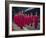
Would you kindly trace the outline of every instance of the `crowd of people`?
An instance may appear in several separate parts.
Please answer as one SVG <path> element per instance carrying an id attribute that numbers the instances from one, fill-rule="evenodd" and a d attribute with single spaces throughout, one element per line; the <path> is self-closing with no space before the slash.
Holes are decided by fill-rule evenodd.
<path id="1" fill-rule="evenodd" d="M 37 11 L 35 15 L 32 14 L 32 12 L 29 14 L 24 14 L 23 11 L 20 11 L 14 15 L 14 23 L 18 25 L 16 26 L 19 26 L 22 30 L 24 26 L 25 28 L 27 25 L 30 26 L 28 25 L 33 26 L 33 24 L 36 30 L 37 28 L 37 27 L 39 20 L 39 16 L 37 15 Z"/>

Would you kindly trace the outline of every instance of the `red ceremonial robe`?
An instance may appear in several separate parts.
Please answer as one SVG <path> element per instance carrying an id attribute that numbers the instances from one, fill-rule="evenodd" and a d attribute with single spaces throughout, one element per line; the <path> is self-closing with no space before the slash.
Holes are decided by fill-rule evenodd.
<path id="1" fill-rule="evenodd" d="M 28 17 L 30 18 L 30 19 L 29 23 L 32 24 L 33 22 L 33 16 Z"/>
<path id="2" fill-rule="evenodd" d="M 18 16 L 14 16 L 14 21 L 17 25 L 18 24 L 18 20 L 17 22 L 18 19 Z"/>
<path id="3" fill-rule="evenodd" d="M 30 16 L 27 16 L 27 23 L 29 26 L 30 22 Z"/>
<path id="4" fill-rule="evenodd" d="M 21 29 L 23 29 L 24 23 L 24 17 L 25 16 L 21 15 L 19 17 L 19 25 Z"/>
<path id="5" fill-rule="evenodd" d="M 27 25 L 28 21 L 27 20 L 27 16 L 24 16 L 24 25 Z"/>
<path id="6" fill-rule="evenodd" d="M 24 17 L 25 25 L 29 24 L 29 16 L 26 16 Z"/>
<path id="7" fill-rule="evenodd" d="M 37 16 L 35 16 L 33 17 L 34 21 L 33 21 L 35 25 L 35 28 L 37 28 L 38 22 L 39 17 Z"/>

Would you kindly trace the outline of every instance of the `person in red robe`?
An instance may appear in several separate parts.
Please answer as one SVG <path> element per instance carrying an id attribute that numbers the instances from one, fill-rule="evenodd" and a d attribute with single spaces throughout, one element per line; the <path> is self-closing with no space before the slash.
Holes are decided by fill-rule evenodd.
<path id="1" fill-rule="evenodd" d="M 19 15 L 18 20 L 19 18 L 18 22 L 19 20 L 19 26 L 22 30 L 23 29 L 24 23 L 24 17 L 23 10 L 21 11 L 19 11 Z"/>
<path id="2" fill-rule="evenodd" d="M 14 16 L 14 20 L 15 24 L 17 24 L 19 27 L 19 14 L 18 13 Z"/>
<path id="3" fill-rule="evenodd" d="M 24 24 L 25 28 L 28 22 L 27 19 L 28 21 L 27 16 L 27 14 L 25 14 L 24 19 Z"/>
<path id="4" fill-rule="evenodd" d="M 29 19 L 30 17 L 30 22 L 29 22 L 32 27 L 33 21 L 33 14 L 31 12 Z"/>
<path id="5" fill-rule="evenodd" d="M 30 17 L 28 13 L 27 18 L 27 25 L 29 25 L 30 21 Z"/>
<path id="6" fill-rule="evenodd" d="M 21 24 L 23 28 L 24 26 L 24 16 L 23 11 L 22 9 L 21 18 Z"/>
<path id="7" fill-rule="evenodd" d="M 33 21 L 36 29 L 37 29 L 38 21 L 39 17 L 37 15 L 37 11 L 35 16 L 33 16 Z"/>

